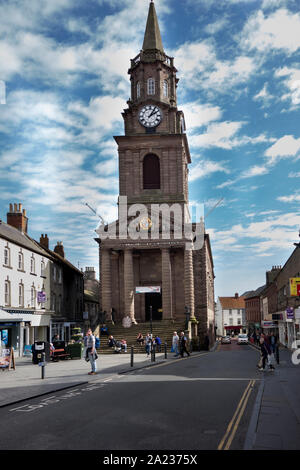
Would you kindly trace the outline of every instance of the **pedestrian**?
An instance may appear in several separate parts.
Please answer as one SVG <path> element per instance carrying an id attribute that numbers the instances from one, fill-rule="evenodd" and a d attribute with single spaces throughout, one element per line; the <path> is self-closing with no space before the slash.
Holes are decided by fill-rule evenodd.
<path id="1" fill-rule="evenodd" d="M 275 354 L 276 350 L 277 339 L 275 335 L 274 336 L 274 332 L 271 332 L 271 333 L 268 339 L 269 339 L 270 346 L 273 354 Z"/>
<path id="2" fill-rule="evenodd" d="M 141 332 L 140 332 L 137 337 L 137 341 L 139 345 L 142 345 L 140 346 L 144 345 L 144 338 Z"/>
<path id="3" fill-rule="evenodd" d="M 122 339 L 121 342 L 121 350 L 124 350 L 125 354 L 127 351 L 127 341 L 124 339 Z"/>
<path id="4" fill-rule="evenodd" d="M 180 353 L 181 357 L 184 357 L 184 352 L 186 352 L 189 357 L 190 355 L 190 354 L 187 350 L 187 339 L 183 331 L 180 334 L 179 344 L 180 348 Z"/>
<path id="5" fill-rule="evenodd" d="M 108 339 L 108 346 L 111 347 L 115 347 L 116 343 L 115 339 L 114 339 L 113 335 L 110 335 Z"/>
<path id="6" fill-rule="evenodd" d="M 258 369 L 261 370 L 265 370 L 266 361 L 267 361 L 269 369 L 272 370 L 274 370 L 275 369 L 272 363 L 272 351 L 269 343 L 264 336 L 265 335 L 261 335 L 260 342 L 261 351 L 262 359 L 262 366 Z"/>
<path id="7" fill-rule="evenodd" d="M 152 336 L 148 333 L 145 338 L 145 350 L 147 354 L 147 356 L 149 356 L 151 348 L 152 340 Z"/>
<path id="8" fill-rule="evenodd" d="M 178 348 L 179 344 L 179 337 L 176 331 L 174 331 L 172 339 L 172 348 L 175 355 L 174 357 L 178 357 L 179 356 L 179 352 Z"/>
<path id="9" fill-rule="evenodd" d="M 96 361 L 98 357 L 97 354 L 95 344 L 95 337 L 92 333 L 92 329 L 88 329 L 87 334 L 85 338 L 84 344 L 86 345 L 86 360 L 89 360 L 91 365 L 91 371 L 87 374 L 91 375 L 95 375 L 97 367 L 96 366 Z"/>
<path id="10" fill-rule="evenodd" d="M 156 335 L 155 340 L 154 344 L 156 345 L 156 348 L 157 352 L 161 352 L 161 340 L 159 336 L 157 336 Z"/>

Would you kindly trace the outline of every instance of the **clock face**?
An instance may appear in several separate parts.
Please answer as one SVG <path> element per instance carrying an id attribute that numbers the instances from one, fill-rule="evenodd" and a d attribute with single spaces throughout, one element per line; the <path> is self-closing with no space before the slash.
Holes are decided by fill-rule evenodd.
<path id="1" fill-rule="evenodd" d="M 142 125 L 147 128 L 152 128 L 158 126 L 162 120 L 162 111 L 157 106 L 153 105 L 146 105 L 140 110 L 139 115 L 139 120 Z"/>

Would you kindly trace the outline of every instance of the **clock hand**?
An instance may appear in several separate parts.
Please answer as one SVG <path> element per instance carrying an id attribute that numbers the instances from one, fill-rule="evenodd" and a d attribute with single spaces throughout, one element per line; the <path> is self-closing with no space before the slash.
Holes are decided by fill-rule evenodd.
<path id="1" fill-rule="evenodd" d="M 157 113 L 157 109 L 154 108 L 154 110 L 152 112 L 149 116 L 150 118 L 153 114 Z"/>

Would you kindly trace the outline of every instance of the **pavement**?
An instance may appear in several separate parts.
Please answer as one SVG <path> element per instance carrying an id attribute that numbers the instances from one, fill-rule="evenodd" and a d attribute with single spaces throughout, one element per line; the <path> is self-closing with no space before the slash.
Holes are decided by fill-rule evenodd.
<path id="1" fill-rule="evenodd" d="M 275 371 L 273 372 L 268 370 L 261 372 L 261 380 L 255 403 L 244 446 L 244 450 L 300 450 L 300 364 L 297 365 L 292 362 L 292 352 L 287 349 L 282 348 L 280 351 L 280 360 L 279 365 L 275 364 Z M 298 355 L 300 360 L 300 349 Z"/>

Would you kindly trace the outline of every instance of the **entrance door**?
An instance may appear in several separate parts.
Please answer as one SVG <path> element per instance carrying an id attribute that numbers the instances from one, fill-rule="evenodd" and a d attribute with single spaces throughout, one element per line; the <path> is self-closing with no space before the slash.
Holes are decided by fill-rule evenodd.
<path id="1" fill-rule="evenodd" d="M 145 296 L 145 319 L 146 321 L 150 321 L 150 306 L 152 306 L 152 321 L 158 321 L 162 320 L 162 297 L 161 293 L 146 293 Z"/>

